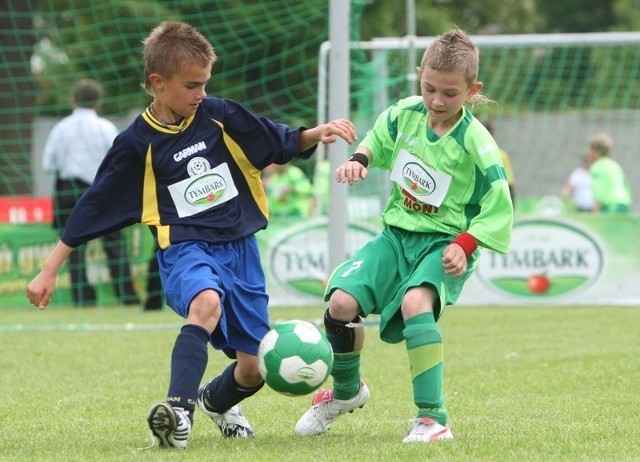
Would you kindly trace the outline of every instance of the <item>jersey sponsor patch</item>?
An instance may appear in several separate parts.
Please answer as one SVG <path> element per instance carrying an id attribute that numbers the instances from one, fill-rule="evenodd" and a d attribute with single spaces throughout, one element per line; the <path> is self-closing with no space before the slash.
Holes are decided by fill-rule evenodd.
<path id="1" fill-rule="evenodd" d="M 226 162 L 213 169 L 204 172 L 196 176 L 185 179 L 168 187 L 179 217 L 184 217 L 191 216 L 224 203 L 237 196 L 238 192 L 233 180 L 227 163 Z"/>
<path id="2" fill-rule="evenodd" d="M 401 149 L 396 159 L 390 176 L 391 180 L 398 184 L 403 190 L 416 200 L 437 207 L 441 205 L 445 197 L 451 182 L 451 176 L 445 173 L 440 172 L 428 166 L 418 158 L 412 155 L 407 150 Z"/>

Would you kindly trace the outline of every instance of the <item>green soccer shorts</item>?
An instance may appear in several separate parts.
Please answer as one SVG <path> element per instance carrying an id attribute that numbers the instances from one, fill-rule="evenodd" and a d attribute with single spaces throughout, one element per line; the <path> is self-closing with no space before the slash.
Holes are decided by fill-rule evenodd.
<path id="1" fill-rule="evenodd" d="M 439 306 L 433 307 L 436 320 L 442 315 L 445 306 L 453 304 L 457 301 L 463 287 L 475 268 L 479 254 L 478 249 L 468 258 L 467 271 L 460 277 L 455 277 L 446 273 L 442 261 L 442 254 L 447 245 L 453 240 L 454 236 L 442 233 L 417 233 L 394 227 L 385 227 L 381 233 L 355 253 L 352 258 L 337 267 L 330 276 L 325 293 L 325 300 L 329 300 L 331 294 L 335 289 L 340 289 L 352 295 L 358 302 L 363 315 L 376 314 L 380 315 L 380 337 L 387 343 L 398 343 L 403 341 L 402 332 L 404 325 L 400 310 L 402 299 L 409 288 L 423 286 L 429 287 L 437 293 L 440 300 Z"/>

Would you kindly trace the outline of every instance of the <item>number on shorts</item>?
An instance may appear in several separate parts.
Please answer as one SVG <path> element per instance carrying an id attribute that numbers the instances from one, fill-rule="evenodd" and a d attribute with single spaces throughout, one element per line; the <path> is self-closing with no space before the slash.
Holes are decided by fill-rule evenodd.
<path id="1" fill-rule="evenodd" d="M 341 277 L 348 277 L 350 273 L 358 269 L 362 266 L 363 261 L 354 261 L 348 269 L 341 274 Z"/>

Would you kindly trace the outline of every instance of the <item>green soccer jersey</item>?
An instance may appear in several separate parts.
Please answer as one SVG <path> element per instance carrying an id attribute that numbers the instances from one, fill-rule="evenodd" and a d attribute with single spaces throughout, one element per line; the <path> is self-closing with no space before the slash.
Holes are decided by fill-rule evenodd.
<path id="1" fill-rule="evenodd" d="M 413 96 L 401 100 L 384 111 L 380 116 L 361 144 L 372 152 L 371 166 L 390 171 L 392 185 L 390 198 L 381 216 L 383 224 L 417 232 L 441 232 L 455 236 L 465 231 L 473 235 L 481 246 L 506 254 L 509 250 L 513 217 L 513 209 L 504 167 L 502 163 L 498 146 L 484 126 L 465 107 L 459 121 L 443 136 L 439 137 L 428 128 L 428 114 L 421 96 Z"/>
<path id="2" fill-rule="evenodd" d="M 287 165 L 285 170 L 280 173 L 275 173 L 268 178 L 266 188 L 267 197 L 270 215 L 276 216 L 307 217 L 310 207 L 310 203 L 312 196 L 312 187 L 310 182 L 302 170 L 294 165 Z"/>
<path id="3" fill-rule="evenodd" d="M 608 157 L 601 157 L 594 162 L 590 167 L 590 171 L 592 179 L 592 188 L 595 202 L 600 203 L 602 211 L 628 210 L 632 202 L 630 188 L 624 172 L 619 163 Z"/>

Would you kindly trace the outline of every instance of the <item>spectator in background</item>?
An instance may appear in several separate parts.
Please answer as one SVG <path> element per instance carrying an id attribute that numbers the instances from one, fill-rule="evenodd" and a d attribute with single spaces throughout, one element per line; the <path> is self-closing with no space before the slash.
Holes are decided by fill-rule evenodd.
<path id="1" fill-rule="evenodd" d="M 268 203 L 270 216 L 287 217 L 305 217 L 309 216 L 312 204 L 312 196 L 313 192 L 311 183 L 303 171 L 297 166 L 289 164 L 271 164 L 264 169 L 264 182 Z"/>
<path id="2" fill-rule="evenodd" d="M 97 114 L 102 99 L 102 88 L 96 81 L 89 79 L 81 79 L 74 85 L 71 96 L 73 109 L 72 113 L 56 124 L 51 131 L 45 145 L 43 156 L 43 166 L 46 171 L 55 173 L 55 184 L 53 196 L 54 208 L 54 227 L 62 232 L 72 210 L 82 195 L 90 186 L 102 161 L 118 132 L 116 127 L 113 123 Z M 108 266 L 115 293 L 120 303 L 127 305 L 140 304 L 140 300 L 133 287 L 124 237 L 120 230 L 105 234 L 102 240 L 103 247 L 108 259 Z M 86 273 L 85 256 L 86 246 L 82 245 L 69 256 L 69 265 L 73 303 L 77 306 L 91 306 L 97 303 L 96 292 L 89 282 Z"/>
<path id="3" fill-rule="evenodd" d="M 564 198 L 571 197 L 576 211 L 581 212 L 592 212 L 594 204 L 593 196 L 591 175 L 590 170 L 591 160 L 587 154 L 583 158 L 583 164 L 572 171 L 560 191 L 560 195 Z"/>
<path id="4" fill-rule="evenodd" d="M 509 191 L 515 211 L 515 181 L 513 171 L 511 164 L 510 158 L 507 152 L 501 147 L 499 147 L 501 159 L 505 169 L 507 181 L 509 187 Z M 482 122 L 491 135 L 495 138 L 495 128 L 493 122 L 489 120 L 483 120 Z"/>
<path id="5" fill-rule="evenodd" d="M 594 202 L 593 212 L 612 213 L 629 213 L 632 201 L 629 183 L 623 170 L 619 163 L 609 157 L 613 146 L 613 141 L 609 135 L 601 132 L 594 135 L 589 141 L 588 152 L 587 156 L 591 164 L 590 169 Z"/>

